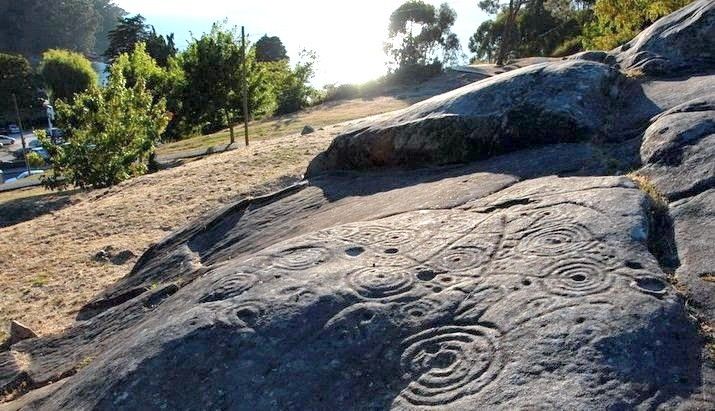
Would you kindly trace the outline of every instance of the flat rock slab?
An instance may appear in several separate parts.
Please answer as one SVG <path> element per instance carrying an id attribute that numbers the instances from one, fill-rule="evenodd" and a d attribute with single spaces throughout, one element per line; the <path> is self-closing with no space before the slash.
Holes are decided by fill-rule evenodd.
<path id="1" fill-rule="evenodd" d="M 450 208 L 490 194 L 524 179 L 548 175 L 590 175 L 607 173 L 598 149 L 588 144 L 563 144 L 512 153 L 465 166 L 363 173 L 344 173 L 311 179 L 309 184 L 302 184 L 265 197 L 245 200 L 209 216 L 170 236 L 147 251 L 127 277 L 121 280 L 82 309 L 79 319 L 85 320 L 109 308 L 120 305 L 145 292 L 154 286 L 171 282 L 183 284 L 206 270 L 208 266 L 244 256 L 285 239 L 338 224 L 377 218 L 418 209 Z"/>
<path id="2" fill-rule="evenodd" d="M 654 257 L 648 251 L 649 204 L 633 183 L 623 178 L 549 178 L 516 184 L 489 196 L 477 196 L 452 207 L 401 212 L 387 217 L 342 224 L 307 233 L 217 265 L 174 294 L 158 302 L 144 320 L 113 337 L 112 349 L 107 349 L 37 407 L 44 409 L 417 409 L 529 408 L 535 404 L 563 409 L 670 407 L 703 400 L 702 341 Z"/>
<path id="3" fill-rule="evenodd" d="M 619 91 L 617 84 L 620 76 L 617 71 L 603 64 L 585 61 L 571 60 L 530 66 L 486 79 L 414 105 L 407 109 L 385 115 L 358 125 L 355 129 L 337 137 L 328 149 L 312 161 L 307 175 L 316 175 L 327 170 L 350 169 L 429 164 L 434 165 L 463 162 L 500 153 L 541 145 L 588 140 L 606 132 L 604 125 L 610 108 Z"/>

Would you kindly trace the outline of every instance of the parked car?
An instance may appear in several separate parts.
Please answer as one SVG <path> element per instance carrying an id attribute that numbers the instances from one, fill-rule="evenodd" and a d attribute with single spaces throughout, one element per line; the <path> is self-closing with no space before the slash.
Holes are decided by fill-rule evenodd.
<path id="1" fill-rule="evenodd" d="M 64 132 L 62 129 L 56 128 L 48 128 L 44 131 L 46 131 L 47 136 L 51 138 L 52 141 L 56 144 L 60 144 L 64 142 Z"/>
<path id="2" fill-rule="evenodd" d="M 29 148 L 32 149 L 42 147 L 42 143 L 40 141 L 35 139 L 35 140 L 30 141 L 28 144 Z"/>
<path id="3" fill-rule="evenodd" d="M 17 125 L 13 124 L 10 124 L 8 127 L 10 134 L 19 134 L 21 133 L 20 129 Z"/>
<path id="4" fill-rule="evenodd" d="M 4 182 L 7 183 L 11 183 L 28 177 L 32 175 L 44 174 L 44 170 L 30 170 L 30 174 L 26 171 L 18 175 L 17 177 L 8 179 Z"/>
<path id="5" fill-rule="evenodd" d="M 31 149 L 31 151 L 36 153 L 40 155 L 44 160 L 48 161 L 50 160 L 50 156 L 48 151 L 44 148 L 41 145 L 40 147 L 36 147 Z"/>
<path id="6" fill-rule="evenodd" d="M 0 145 L 4 146 L 5 145 L 11 145 L 15 144 L 16 140 L 14 138 L 4 135 L 0 135 Z"/>

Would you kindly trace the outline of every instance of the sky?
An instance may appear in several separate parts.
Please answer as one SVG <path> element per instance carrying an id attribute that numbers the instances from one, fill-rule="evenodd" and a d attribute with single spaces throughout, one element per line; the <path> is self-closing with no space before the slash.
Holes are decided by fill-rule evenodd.
<path id="1" fill-rule="evenodd" d="M 133 14 L 139 13 L 146 17 L 148 23 L 154 25 L 159 34 L 175 33 L 176 44 L 180 49 L 184 49 L 192 34 L 197 37 L 210 30 L 212 22 L 228 19 L 230 25 L 245 26 L 250 40 L 254 42 L 265 34 L 279 36 L 288 50 L 289 55 L 294 62 L 302 48 L 316 51 L 318 55 L 317 72 L 312 84 L 321 87 L 326 84 L 339 83 L 358 83 L 379 77 L 386 72 L 383 44 L 386 39 L 389 16 L 404 0 L 159 0 L 115 0 L 116 4 Z M 477 8 L 477 0 L 448 0 L 449 5 L 458 13 L 453 30 L 459 37 L 464 51 L 468 53 L 467 42 L 480 23 L 489 17 Z M 437 6 L 445 0 L 425 0 Z"/>

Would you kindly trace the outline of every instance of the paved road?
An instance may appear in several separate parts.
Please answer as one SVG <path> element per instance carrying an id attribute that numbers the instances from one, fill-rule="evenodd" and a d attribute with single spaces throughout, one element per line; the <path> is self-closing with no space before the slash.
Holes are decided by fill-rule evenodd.
<path id="1" fill-rule="evenodd" d="M 11 162 L 16 160 L 16 158 L 13 154 L 13 152 L 21 150 L 22 146 L 21 138 L 19 134 L 9 134 L 9 137 L 12 137 L 16 139 L 16 144 L 9 146 L 3 146 L 0 150 L 0 162 Z M 29 145 L 31 141 L 38 139 L 35 134 L 31 132 L 24 133 L 26 145 Z"/>
<path id="2" fill-rule="evenodd" d="M 21 152 L 22 146 L 21 138 L 19 134 L 10 134 L 9 136 L 16 139 L 16 143 L 13 145 L 0 148 L 0 162 L 15 162 L 19 158 L 13 153 L 17 152 Z M 5 180 L 16 177 L 21 173 L 27 171 L 23 166 L 18 168 L 15 168 L 3 170 L 3 179 Z M 26 145 L 29 147 L 30 143 L 38 138 L 31 132 L 24 133 Z M 9 187 L 2 187 L 5 185 L 0 183 L 0 187 L 5 188 Z"/>

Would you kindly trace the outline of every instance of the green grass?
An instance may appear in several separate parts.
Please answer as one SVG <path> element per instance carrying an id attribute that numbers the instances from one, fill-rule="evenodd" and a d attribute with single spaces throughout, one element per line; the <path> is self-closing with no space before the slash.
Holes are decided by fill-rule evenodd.
<path id="1" fill-rule="evenodd" d="M 46 285 L 48 280 L 46 276 L 41 274 L 32 279 L 31 283 L 32 287 L 42 287 Z"/>

